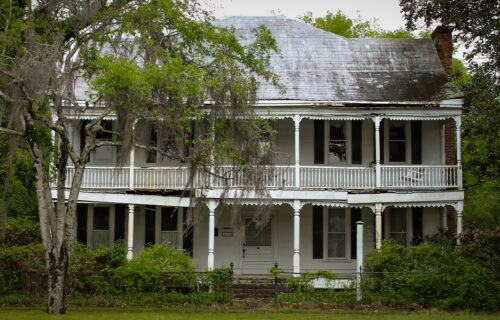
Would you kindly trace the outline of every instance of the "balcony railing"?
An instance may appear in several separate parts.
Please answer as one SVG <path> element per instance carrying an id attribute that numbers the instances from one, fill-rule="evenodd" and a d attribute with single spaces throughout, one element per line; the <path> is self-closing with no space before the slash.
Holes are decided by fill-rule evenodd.
<path id="1" fill-rule="evenodd" d="M 439 188 L 459 187 L 458 178 L 458 166 L 381 166 L 381 185 L 387 188 Z"/>
<path id="2" fill-rule="evenodd" d="M 86 189 L 183 189 L 189 186 L 197 188 L 203 187 L 218 188 L 244 188 L 254 185 L 256 177 L 263 179 L 259 184 L 268 188 L 281 189 L 293 189 L 297 187 L 295 166 L 285 166 L 261 167 L 259 174 L 244 171 L 240 168 L 229 166 L 219 166 L 214 168 L 214 175 L 199 171 L 194 177 L 191 183 L 189 180 L 191 175 L 189 167 L 151 167 L 147 168 L 86 167 L 81 188 Z M 459 166 L 399 166 L 383 165 L 381 169 L 380 189 L 432 189 L 455 188 L 461 187 Z M 376 189 L 376 169 L 371 167 L 300 166 L 299 175 L 299 189 Z M 74 167 L 68 167 L 66 187 L 69 188 L 74 174 Z"/>

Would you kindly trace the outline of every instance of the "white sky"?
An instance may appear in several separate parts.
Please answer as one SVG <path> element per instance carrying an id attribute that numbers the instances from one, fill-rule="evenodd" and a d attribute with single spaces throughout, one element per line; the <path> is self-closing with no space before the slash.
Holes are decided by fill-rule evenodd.
<path id="1" fill-rule="evenodd" d="M 272 11 L 290 18 L 295 18 L 310 10 L 315 17 L 324 16 L 329 11 L 336 13 L 339 9 L 350 18 L 354 18 L 358 16 L 358 12 L 365 19 L 370 19 L 377 18 L 380 26 L 385 29 L 395 29 L 404 26 L 404 20 L 400 11 L 399 0 L 303 0 L 299 1 L 295 0 L 201 0 L 206 3 L 208 8 L 212 9 L 216 18 L 238 15 L 241 16 L 266 16 L 273 15 Z"/>

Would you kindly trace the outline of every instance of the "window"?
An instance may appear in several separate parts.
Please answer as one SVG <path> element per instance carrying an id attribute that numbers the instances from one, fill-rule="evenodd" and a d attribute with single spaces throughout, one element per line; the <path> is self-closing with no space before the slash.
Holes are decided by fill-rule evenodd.
<path id="1" fill-rule="evenodd" d="M 407 246 L 407 221 L 406 208 L 391 208 L 390 213 L 389 237 L 402 245 Z"/>
<path id="2" fill-rule="evenodd" d="M 177 246 L 179 241 L 178 240 L 178 212 L 177 208 L 171 207 L 161 207 L 161 223 L 160 227 L 161 227 L 160 233 L 161 243 L 168 243 L 173 246 Z"/>
<path id="3" fill-rule="evenodd" d="M 112 163 L 114 160 L 115 147 L 111 146 L 102 146 L 98 148 L 93 152 L 93 156 L 92 163 Z M 106 131 L 98 131 L 95 135 L 96 139 L 96 143 L 104 142 L 114 140 L 111 132 L 113 128 L 112 121 L 108 120 L 103 120 L 101 123 L 102 128 Z"/>
<path id="4" fill-rule="evenodd" d="M 346 136 L 346 123 L 343 121 L 331 121 L 330 124 L 329 140 L 328 153 L 328 158 L 330 163 L 339 162 L 346 162 L 347 151 L 346 149 L 347 145 Z"/>
<path id="5" fill-rule="evenodd" d="M 93 212 L 93 224 L 92 241 L 92 245 L 93 249 L 97 249 L 100 245 L 109 246 L 109 238 L 110 216 L 110 207 L 95 206 Z"/>
<path id="6" fill-rule="evenodd" d="M 328 258 L 335 257 L 333 258 L 345 257 L 346 236 L 345 215 L 345 210 L 333 208 L 328 210 L 328 233 L 327 237 L 328 245 Z"/>
<path id="7" fill-rule="evenodd" d="M 406 162 L 406 129 L 405 122 L 401 121 L 391 121 L 389 128 L 389 162 Z"/>

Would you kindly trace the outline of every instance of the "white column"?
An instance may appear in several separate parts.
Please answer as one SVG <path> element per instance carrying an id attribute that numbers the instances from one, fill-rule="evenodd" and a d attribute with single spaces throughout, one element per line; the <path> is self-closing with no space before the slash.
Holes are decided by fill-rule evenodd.
<path id="1" fill-rule="evenodd" d="M 445 207 L 443 207 L 441 213 L 441 226 L 443 229 L 447 228 L 447 208 Z"/>
<path id="2" fill-rule="evenodd" d="M 135 183 L 134 179 L 135 173 L 134 175 L 135 157 L 135 150 L 134 145 L 132 145 L 130 150 L 129 161 L 129 189 L 132 190 L 134 189 L 134 185 Z"/>
<path id="3" fill-rule="evenodd" d="M 382 205 L 381 203 L 377 203 L 375 209 L 375 225 L 376 249 L 381 249 L 382 241 Z"/>
<path id="4" fill-rule="evenodd" d="M 457 156 L 456 154 L 457 164 L 457 183 L 459 188 L 462 188 L 463 183 L 462 180 L 462 175 L 461 154 L 461 116 L 456 116 L 458 117 L 454 117 L 456 130 L 456 148 Z"/>
<path id="5" fill-rule="evenodd" d="M 301 204 L 300 200 L 294 200 L 293 206 L 294 214 L 294 225 L 293 258 L 293 272 L 295 277 L 300 277 L 300 216 Z"/>
<path id="6" fill-rule="evenodd" d="M 209 159 L 210 165 L 210 175 L 209 182 L 210 188 L 213 188 L 214 187 L 215 179 L 215 175 L 214 177 L 215 172 L 214 161 L 214 153 L 213 151 L 215 143 L 215 126 L 214 122 L 216 120 L 212 120 L 214 121 L 211 123 L 211 136 L 212 146 L 211 146 Z"/>
<path id="7" fill-rule="evenodd" d="M 375 154 L 376 176 L 376 187 L 379 188 L 381 187 L 381 175 L 380 158 L 381 160 L 380 145 L 381 141 L 380 140 L 380 124 L 381 120 L 382 120 L 380 116 L 374 116 L 373 120 L 375 127 Z"/>
<path id="8" fill-rule="evenodd" d="M 215 219 L 215 211 L 217 204 L 215 200 L 209 200 L 208 204 L 209 214 L 209 221 L 208 226 L 209 230 L 208 235 L 208 256 L 207 269 L 211 272 L 214 268 L 214 241 Z"/>
<path id="9" fill-rule="evenodd" d="M 357 235 L 356 233 L 357 238 L 356 249 L 357 247 L 356 256 L 356 293 L 357 301 L 361 301 L 362 299 L 361 282 L 361 275 L 363 263 L 363 223 L 362 221 L 358 221 L 357 223 L 356 221 L 357 231 Z"/>
<path id="10" fill-rule="evenodd" d="M 457 228 L 457 245 L 459 245 L 461 244 L 460 237 L 463 231 L 462 219 L 463 209 L 463 202 L 459 202 L 458 201 L 456 210 L 457 220 L 457 224 L 456 222 Z"/>
<path id="11" fill-rule="evenodd" d="M 295 124 L 295 184 L 296 188 L 300 188 L 300 152 L 299 148 L 300 142 L 300 125 L 301 117 L 298 115 L 294 115 L 293 119 Z"/>
<path id="12" fill-rule="evenodd" d="M 129 211 L 128 218 L 128 223 L 127 244 L 127 259 L 130 260 L 133 258 L 134 235 L 134 213 L 135 207 L 133 204 L 129 204 L 128 207 Z"/>

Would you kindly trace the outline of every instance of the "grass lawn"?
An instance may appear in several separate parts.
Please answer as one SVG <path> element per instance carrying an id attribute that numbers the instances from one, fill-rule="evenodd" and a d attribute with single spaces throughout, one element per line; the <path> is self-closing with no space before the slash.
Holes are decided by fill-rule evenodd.
<path id="1" fill-rule="evenodd" d="M 249 320 L 268 319 L 285 320 L 306 319 L 310 320 L 317 319 L 329 319 L 342 320 L 347 319 L 351 320 L 356 319 L 371 320 L 369 319 L 393 320 L 406 319 L 404 320 L 419 319 L 439 320 L 482 319 L 500 319 L 500 314 L 451 313 L 443 312 L 422 311 L 418 312 L 398 311 L 355 310 L 351 311 L 345 310 L 326 311 L 294 310 L 270 311 L 256 311 L 226 310 L 202 309 L 197 312 L 192 310 L 148 309 L 141 311 L 135 309 L 129 312 L 117 309 L 79 309 L 70 309 L 67 314 L 61 317 L 56 317 L 48 315 L 40 309 L 30 310 L 15 309 L 7 310 L 0 310 L 0 319 L 5 320 L 13 319 L 17 320 L 28 319 L 73 319 L 77 320 L 96 319 L 112 320 L 117 319 L 124 320 L 128 319 L 133 320 L 152 320 L 161 319 L 184 320 L 195 320 L 199 319 L 208 320 Z"/>

